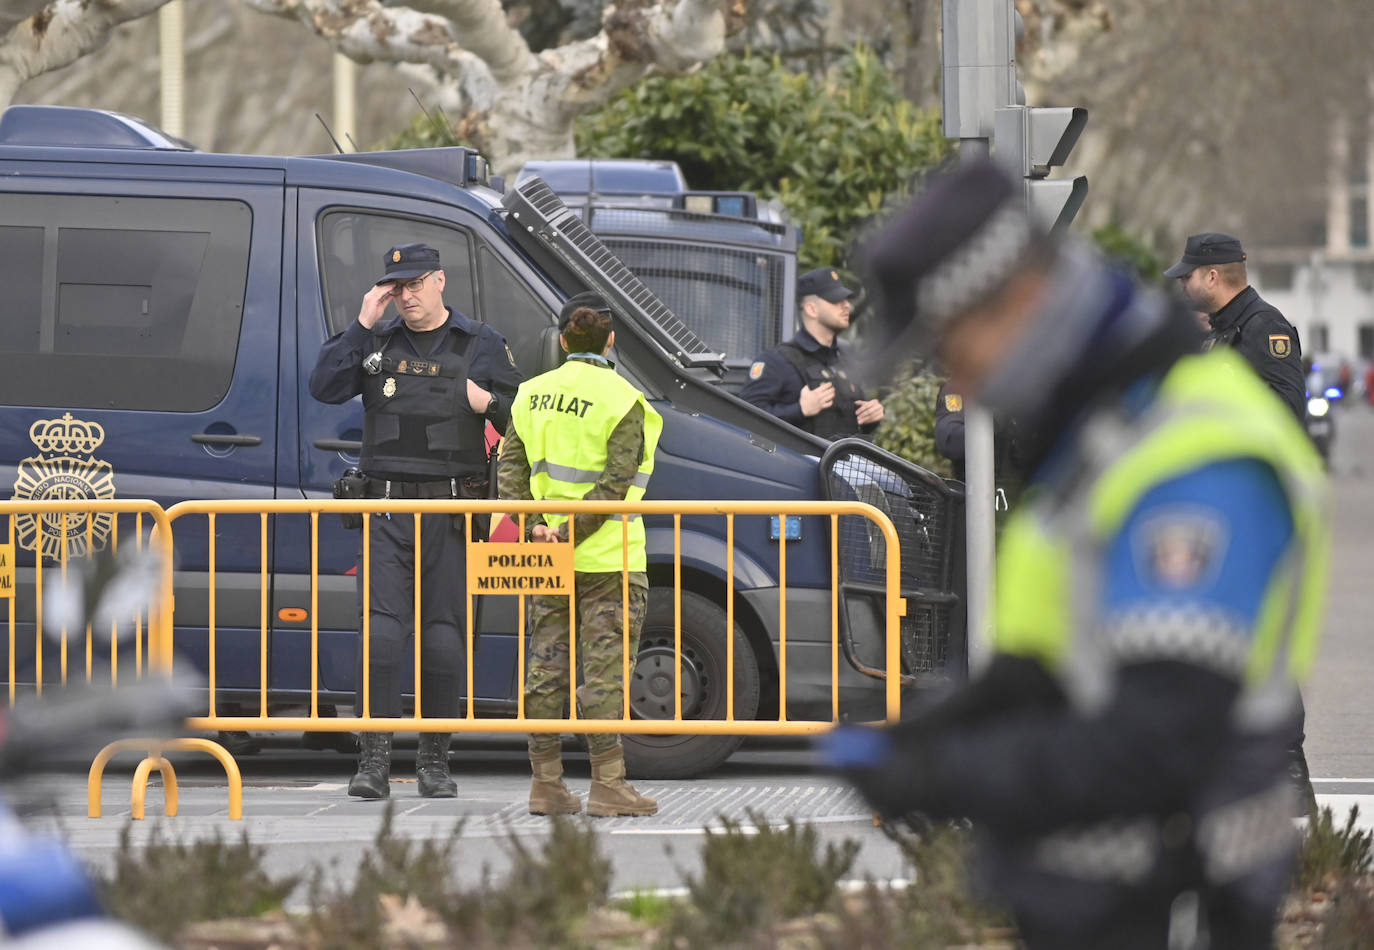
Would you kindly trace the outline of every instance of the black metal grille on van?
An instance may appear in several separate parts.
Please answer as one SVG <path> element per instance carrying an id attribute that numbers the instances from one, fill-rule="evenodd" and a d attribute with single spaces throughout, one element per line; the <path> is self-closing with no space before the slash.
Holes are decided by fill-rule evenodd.
<path id="1" fill-rule="evenodd" d="M 542 179 L 535 177 L 520 184 L 505 197 L 503 204 L 512 214 L 511 228 L 516 232 L 529 227 L 539 234 L 544 245 L 589 286 L 612 291 L 622 306 L 633 308 L 658 332 L 660 343 L 684 362 L 691 363 L 694 356 L 715 362 L 722 355 L 699 337 L 594 234 Z"/>
<path id="2" fill-rule="evenodd" d="M 781 253 L 643 237 L 631 237 L 602 233 L 600 238 L 672 309 L 691 330 L 729 358 L 748 359 L 779 343 L 785 317 L 786 255 Z"/>
<path id="3" fill-rule="evenodd" d="M 962 525 L 962 497 L 943 480 L 857 438 L 834 443 L 822 458 L 822 492 L 828 499 L 864 501 L 887 514 L 899 537 L 901 561 L 901 592 L 908 605 L 900 624 L 903 671 L 913 676 L 961 676 L 965 664 L 961 601 L 962 576 L 956 557 Z M 880 598 L 886 582 L 886 540 L 873 522 L 861 516 L 839 517 L 840 585 L 851 608 L 855 598 Z M 864 658 L 876 664 L 876 653 Z M 852 610 L 840 611 L 848 619 Z"/>

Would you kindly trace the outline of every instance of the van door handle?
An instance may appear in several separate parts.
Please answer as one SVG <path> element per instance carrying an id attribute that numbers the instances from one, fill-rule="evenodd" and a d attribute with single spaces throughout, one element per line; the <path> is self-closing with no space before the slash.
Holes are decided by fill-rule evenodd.
<path id="1" fill-rule="evenodd" d="M 320 439 L 313 442 L 314 447 L 324 450 L 356 454 L 361 451 L 362 441 L 357 441 L 334 439 Z"/>
<path id="2" fill-rule="evenodd" d="M 190 436 L 191 440 L 199 444 L 235 446 L 256 446 L 262 444 L 262 438 L 254 435 L 209 433 L 198 433 Z"/>

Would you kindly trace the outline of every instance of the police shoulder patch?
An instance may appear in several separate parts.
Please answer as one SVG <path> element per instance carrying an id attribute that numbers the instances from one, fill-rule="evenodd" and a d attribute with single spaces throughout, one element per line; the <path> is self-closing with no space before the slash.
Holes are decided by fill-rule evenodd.
<path id="1" fill-rule="evenodd" d="M 1268 334 L 1269 353 L 1275 358 L 1282 359 L 1287 357 L 1291 351 L 1291 339 L 1286 333 Z"/>
<path id="2" fill-rule="evenodd" d="M 749 378 L 752 380 L 757 380 L 762 376 L 765 366 L 764 361 L 757 361 L 752 364 L 749 371 Z"/>
<path id="3" fill-rule="evenodd" d="M 1226 527 L 1213 512 L 1182 506 L 1172 506 L 1150 518 L 1141 526 L 1136 542 L 1142 575 L 1160 588 L 1178 590 L 1209 582 L 1219 568 L 1226 551 L 1228 536 Z"/>
<path id="4" fill-rule="evenodd" d="M 962 396 L 957 394 L 946 394 L 944 397 L 944 405 L 947 412 L 958 412 L 963 410 Z"/>

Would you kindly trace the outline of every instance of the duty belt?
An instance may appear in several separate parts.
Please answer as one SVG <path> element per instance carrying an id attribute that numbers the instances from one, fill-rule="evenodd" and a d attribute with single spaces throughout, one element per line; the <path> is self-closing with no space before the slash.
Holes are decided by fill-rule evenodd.
<path id="1" fill-rule="evenodd" d="M 367 498 L 399 499 L 438 499 L 459 497 L 458 490 L 459 478 L 418 481 L 389 480 L 368 477 Z"/>

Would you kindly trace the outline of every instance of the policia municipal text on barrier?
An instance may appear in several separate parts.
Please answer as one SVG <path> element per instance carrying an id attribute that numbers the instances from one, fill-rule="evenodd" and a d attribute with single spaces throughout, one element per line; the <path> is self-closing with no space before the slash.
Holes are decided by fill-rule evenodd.
<path id="1" fill-rule="evenodd" d="M 358 320 L 325 343 L 310 381 L 310 392 L 321 401 L 340 404 L 361 392 L 365 411 L 362 463 L 366 497 L 420 499 L 486 496 L 485 419 L 503 426 L 520 375 L 504 339 L 495 330 L 445 306 L 442 295 L 445 279 L 437 250 L 422 243 L 391 248 L 384 257 L 384 274 L 364 297 Z M 402 667 L 417 581 L 415 521 L 387 514 L 371 516 L 369 559 L 359 558 L 357 573 L 362 610 L 370 616 L 370 649 L 359 647 L 357 715 L 400 716 L 402 705 Z M 422 592 L 422 696 L 425 716 L 450 717 L 457 713 L 459 679 L 463 668 L 466 540 L 462 518 L 432 513 L 420 519 L 419 581 Z M 363 732 L 358 769 L 348 794 L 371 799 L 389 796 L 390 733 Z M 449 733 L 422 733 L 417 758 L 418 790 L 425 797 L 454 797 L 457 789 L 448 772 Z M 399 316 L 379 326 L 383 314 L 394 300 Z"/>
<path id="2" fill-rule="evenodd" d="M 640 500 L 648 483 L 662 421 L 637 389 L 617 374 L 607 355 L 614 343 L 611 309 L 599 294 L 585 292 L 567 300 L 559 315 L 560 342 L 569 355 L 563 366 L 523 383 L 516 397 L 510 427 L 501 448 L 498 480 L 500 497 L 524 500 Z M 645 534 L 642 517 L 580 513 L 573 517 L 552 513 L 528 519 L 529 538 L 535 542 L 574 544 L 574 597 L 546 596 L 533 596 L 530 609 L 530 652 L 525 685 L 525 714 L 535 718 L 557 718 L 567 702 L 575 702 L 582 717 L 601 719 L 629 717 L 625 691 L 631 658 L 636 656 L 647 600 Z M 657 802 L 638 793 L 625 779 L 625 763 L 620 737 L 606 732 L 587 735 L 593 777 L 586 813 L 596 816 L 656 814 Z M 535 814 L 569 814 L 581 811 L 581 800 L 564 785 L 559 736 L 533 732 L 528 741 L 533 776 L 528 809 Z M 572 686 L 578 669 L 583 683 Z"/>

